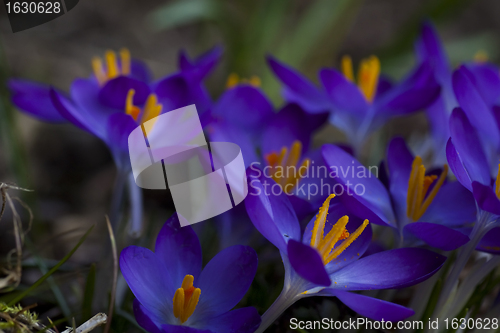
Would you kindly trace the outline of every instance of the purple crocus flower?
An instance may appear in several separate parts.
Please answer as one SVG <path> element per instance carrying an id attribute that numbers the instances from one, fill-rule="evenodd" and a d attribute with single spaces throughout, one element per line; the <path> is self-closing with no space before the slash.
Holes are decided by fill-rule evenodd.
<path id="1" fill-rule="evenodd" d="M 471 233 L 471 238 L 474 244 L 471 251 L 479 244 L 479 249 L 484 250 L 491 253 L 500 254 L 500 239 L 492 236 L 498 234 L 500 227 L 500 164 L 498 167 L 498 171 L 495 182 L 491 179 L 489 164 L 483 148 L 481 140 L 468 117 L 462 109 L 456 108 L 453 112 L 450 118 L 450 132 L 451 136 L 447 145 L 447 156 L 450 167 L 460 183 L 472 193 L 479 208 L 477 220 Z M 485 244 L 480 243 L 484 236 Z"/>
<path id="2" fill-rule="evenodd" d="M 475 249 L 496 254 L 500 254 L 500 242 L 498 237 L 500 228 L 500 165 L 496 180 L 492 182 L 487 156 L 483 148 L 481 139 L 473 125 L 472 121 L 461 108 L 455 108 L 450 117 L 449 123 L 450 135 L 446 148 L 447 159 L 451 169 L 460 183 L 472 193 L 478 207 L 477 216 L 472 228 L 469 232 L 470 242 L 460 250 L 442 290 L 436 309 L 440 309 L 446 304 L 451 304 L 452 295 L 452 291 L 457 282 L 462 271 Z M 493 257 L 493 263 L 499 259 Z"/>
<path id="3" fill-rule="evenodd" d="M 395 86 L 387 80 L 379 77 L 380 65 L 378 58 L 373 56 L 361 62 L 356 85 L 351 59 L 347 56 L 342 59 L 342 73 L 334 69 L 322 69 L 319 74 L 321 87 L 316 86 L 306 78 L 295 70 L 271 57 L 267 58 L 271 68 L 285 86 L 284 93 L 285 98 L 289 101 L 298 103 L 309 113 L 315 113 L 330 112 L 330 123 L 341 129 L 346 135 L 357 153 L 369 135 L 393 117 L 410 113 L 424 108 L 434 101 L 439 95 L 440 88 L 435 79 L 429 65 L 425 63 L 420 65 L 407 77 Z"/>
<path id="4" fill-rule="evenodd" d="M 312 148 L 312 134 L 327 121 L 327 114 L 320 114 L 314 115 L 308 114 L 297 104 L 291 103 L 286 105 L 268 120 L 266 126 L 262 129 L 260 147 L 262 158 L 256 166 L 263 169 L 268 177 L 271 184 L 277 183 L 283 192 L 287 193 L 300 220 L 317 210 L 329 193 L 322 193 L 322 181 L 328 183 L 328 179 L 323 179 L 313 171 L 324 164 L 320 150 Z"/>
<path id="5" fill-rule="evenodd" d="M 156 239 L 155 253 L 143 247 L 131 246 L 124 249 L 120 256 L 120 267 L 124 277 L 135 296 L 134 311 L 137 322 L 150 333 L 252 333 L 257 329 L 261 320 L 257 310 L 251 306 L 230 311 L 246 293 L 255 275 L 257 267 L 257 255 L 251 247 L 236 245 L 225 249 L 218 254 L 202 269 L 202 253 L 198 238 L 190 226 L 180 227 L 178 216 L 174 214 L 165 224 Z"/>
<path id="6" fill-rule="evenodd" d="M 488 100 L 488 92 L 494 88 L 498 89 L 497 94 L 500 94 L 500 84 L 496 86 L 487 82 L 476 74 L 472 71 L 470 66 L 463 65 L 456 70 L 453 74 L 452 82 L 456 97 L 462 110 L 477 133 L 487 160 L 487 164 L 490 168 L 490 172 L 496 174 L 497 169 L 498 157 L 500 153 L 500 119 L 498 109 L 492 105 L 492 100 Z M 495 71 L 493 75 L 499 80 L 498 71 Z"/>
<path id="7" fill-rule="evenodd" d="M 269 119 L 273 117 L 274 111 L 272 104 L 259 87 L 253 84 L 243 82 L 239 84 L 231 84 L 228 88 L 212 106 L 206 128 L 209 136 L 212 141 L 231 142 L 236 143 L 241 148 L 244 160 L 247 167 L 252 163 L 259 161 L 259 157 L 257 153 L 257 148 L 260 142 L 260 133 L 263 127 Z"/>
<path id="8" fill-rule="evenodd" d="M 433 26 L 429 22 L 425 22 L 422 27 L 420 38 L 416 41 L 416 53 L 420 63 L 431 63 L 436 79 L 441 86 L 441 93 L 434 103 L 426 107 L 426 115 L 430 122 L 434 151 L 434 159 L 436 163 L 444 163 L 446 158 L 445 147 L 450 136 L 448 123 L 452 110 L 460 104 L 470 102 L 474 99 L 480 97 L 485 101 L 481 103 L 492 107 L 500 99 L 500 78 L 498 74 L 498 68 L 487 62 L 479 61 L 467 64 L 454 73 L 452 78 L 452 71 L 444 48 Z M 483 119 L 492 119 L 487 114 Z M 480 114 L 484 113 L 484 109 L 479 111 Z"/>
<path id="9" fill-rule="evenodd" d="M 432 246 L 446 251 L 453 250 L 467 243 L 469 239 L 460 229 L 473 223 L 475 219 L 475 203 L 470 193 L 457 182 L 451 182 L 445 183 L 447 174 L 447 166 L 436 175 L 427 173 L 420 156 L 413 157 L 402 138 L 397 138 L 392 140 L 388 147 L 387 155 L 388 177 L 388 188 L 378 178 L 378 167 L 366 168 L 352 156 L 335 145 L 323 145 L 323 156 L 340 187 L 341 194 L 340 198 L 343 203 L 351 212 L 359 217 L 366 217 L 373 223 L 393 228 L 400 242 L 399 246 L 417 246 L 422 241 Z"/>
<path id="10" fill-rule="evenodd" d="M 367 220 L 347 216 L 343 206 L 336 205 L 333 211 L 329 211 L 330 201 L 334 195 L 329 196 L 320 209 L 318 215 L 313 218 L 302 236 L 299 222 L 287 196 L 283 194 L 277 195 L 266 192 L 262 184 L 265 179 L 254 172 L 249 172 L 250 185 L 251 189 L 245 201 L 246 208 L 253 223 L 260 233 L 276 246 L 280 251 L 285 268 L 285 281 L 282 293 L 273 305 L 264 314 L 262 324 L 257 332 L 262 332 L 288 307 L 300 298 L 312 296 L 335 296 L 359 314 L 377 320 L 397 321 L 411 316 L 413 311 L 402 306 L 351 292 L 357 290 L 363 290 L 406 287 L 420 282 L 434 274 L 443 264 L 445 257 L 425 249 L 405 248 L 382 252 L 361 258 L 371 241 L 372 231 Z"/>

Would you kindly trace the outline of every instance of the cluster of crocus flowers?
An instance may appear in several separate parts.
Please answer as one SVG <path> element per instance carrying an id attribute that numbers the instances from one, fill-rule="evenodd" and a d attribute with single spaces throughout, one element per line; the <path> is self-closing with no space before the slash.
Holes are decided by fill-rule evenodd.
<path id="1" fill-rule="evenodd" d="M 163 113 L 195 103 L 202 123 L 210 140 L 234 142 L 241 148 L 247 168 L 249 192 L 244 204 L 224 214 L 221 244 L 227 244 L 237 228 L 247 222 L 279 250 L 285 270 L 283 290 L 271 307 L 260 317 L 256 309 L 249 307 L 233 309 L 246 294 L 257 271 L 257 255 L 251 247 L 239 245 L 224 248 L 202 269 L 202 253 L 199 240 L 191 227 L 181 227 L 176 213 L 167 221 L 157 238 L 154 252 L 142 247 L 130 246 L 121 251 L 120 269 L 135 298 L 134 313 L 140 326 L 152 333 L 187 332 L 199 333 L 262 332 L 296 301 L 304 297 L 319 296 L 335 297 L 358 314 L 376 320 L 399 321 L 416 313 L 407 307 L 367 295 L 364 291 L 410 287 L 428 279 L 441 268 L 449 251 L 459 250 L 451 269 L 436 308 L 450 306 L 450 296 L 467 261 L 476 249 L 494 256 L 500 253 L 500 108 L 500 79 L 497 70 L 485 61 L 462 65 L 452 72 L 434 30 L 426 23 L 417 44 L 418 63 L 399 83 L 393 83 L 381 74 L 382 66 L 376 55 L 362 60 L 356 74 L 351 57 L 342 56 L 338 69 L 321 69 L 317 86 L 299 72 L 271 57 L 267 59 L 271 69 L 283 84 L 284 105 L 276 109 L 263 91 L 259 77 L 241 78 L 235 74 L 229 75 L 224 93 L 213 102 L 202 83 L 221 55 L 217 48 L 194 60 L 181 53 L 179 57 L 179 71 L 154 82 L 145 66 L 133 59 L 127 49 L 106 52 L 103 58 L 92 59 L 93 74 L 89 78 L 74 80 L 69 94 L 50 87 L 21 80 L 10 81 L 14 103 L 25 112 L 48 122 L 69 122 L 103 140 L 112 152 L 120 176 L 131 180 L 127 138 L 132 130 Z M 376 175 L 362 163 L 361 149 L 370 135 L 394 117 L 406 115 L 426 108 L 434 144 L 431 159 L 428 152 L 408 147 L 404 139 L 398 137 L 390 139 Z M 341 129 L 347 136 L 348 146 L 328 143 L 316 148 L 312 143 L 313 133 L 327 122 Z M 377 248 L 373 240 L 375 231 L 395 236 Z M 328 179 L 309 175 L 308 170 L 321 165 L 327 170 Z M 130 187 L 132 205 L 140 206 L 140 190 L 134 185 Z M 304 195 L 298 189 L 304 184 L 317 186 L 322 192 Z M 324 181 L 343 189 L 340 195 L 323 192 Z M 140 229 L 142 209 L 131 213 L 136 231 Z M 282 191 L 267 190 L 268 185 L 278 186 Z"/>
<path id="2" fill-rule="evenodd" d="M 14 104 L 25 112 L 47 122 L 69 122 L 78 127 L 101 139 L 110 148 L 118 173 L 110 213 L 110 217 L 113 223 L 117 223 L 125 185 L 128 181 L 129 199 L 131 203 L 131 234 L 138 236 L 142 228 L 142 191 L 136 186 L 131 173 L 131 167 L 128 149 L 128 135 L 138 126 L 162 113 L 195 103 L 200 111 L 207 110 L 210 99 L 201 81 L 211 69 L 220 55 L 220 50 L 216 48 L 195 60 L 191 60 L 183 53 L 180 58 L 181 70 L 154 82 L 148 68 L 141 62 L 132 58 L 128 49 L 122 49 L 118 55 L 112 50 L 105 51 L 104 61 L 96 56 L 92 61 L 93 74 L 88 78 L 75 79 L 71 86 L 69 95 L 50 86 L 19 79 L 12 79 L 9 83 Z"/>

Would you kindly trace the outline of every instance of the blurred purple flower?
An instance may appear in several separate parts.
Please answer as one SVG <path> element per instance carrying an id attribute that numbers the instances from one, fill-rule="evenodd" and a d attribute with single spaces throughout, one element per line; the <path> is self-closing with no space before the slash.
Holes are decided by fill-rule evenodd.
<path id="1" fill-rule="evenodd" d="M 130 246 L 124 249 L 120 256 L 120 267 L 124 277 L 135 296 L 134 311 L 137 322 L 150 333 L 179 333 L 183 332 L 218 333 L 252 333 L 257 329 L 261 320 L 257 310 L 251 306 L 230 311 L 245 295 L 255 275 L 257 268 L 257 255 L 251 247 L 236 245 L 225 249 L 218 254 L 202 269 L 202 253 L 198 238 L 190 226 L 180 227 L 178 216 L 174 214 L 165 224 L 157 238 L 154 252 L 142 247 Z"/>
<path id="2" fill-rule="evenodd" d="M 68 95 L 52 87 L 20 79 L 10 79 L 9 84 L 13 103 L 24 112 L 43 121 L 60 123 L 67 121 L 103 140 L 110 149 L 118 171 L 110 212 L 110 220 L 117 224 L 125 184 L 127 180 L 131 204 L 131 234 L 135 236 L 139 235 L 142 227 L 142 192 L 136 185 L 131 173 L 131 166 L 128 149 L 128 135 L 138 126 L 162 113 L 192 104 L 196 104 L 197 110 L 202 114 L 207 112 L 211 102 L 208 94 L 201 81 L 212 68 L 221 55 L 221 48 L 215 48 L 197 59 L 191 60 L 182 52 L 179 61 L 182 70 L 153 82 L 148 69 L 142 62 L 132 59 L 128 50 L 124 49 L 119 52 L 119 58 L 114 51 L 107 51 L 105 55 L 105 66 L 99 57 L 92 59 L 94 74 L 86 79 L 74 79 Z"/>
<path id="3" fill-rule="evenodd" d="M 100 58 L 94 58 L 92 62 L 94 74 L 87 79 L 77 79 L 72 82 L 69 96 L 54 88 L 22 79 L 13 79 L 9 81 L 13 103 L 23 111 L 41 120 L 51 122 L 63 122 L 68 121 L 103 140 L 111 150 L 118 169 L 128 171 L 130 167 L 127 143 L 128 136 L 132 130 L 145 121 L 155 117 L 162 112 L 166 112 L 195 103 L 200 114 L 208 109 L 211 102 L 208 94 L 201 81 L 214 65 L 221 53 L 220 48 L 215 48 L 206 54 L 195 60 L 191 60 L 182 52 L 180 56 L 180 71 L 153 82 L 148 69 L 142 62 L 130 58 L 130 53 L 125 49 L 121 50 L 118 58 L 114 51 L 107 51 L 105 57 L 105 67 Z"/>
<path id="4" fill-rule="evenodd" d="M 450 136 L 448 123 L 452 110 L 460 104 L 468 114 L 477 111 L 467 110 L 469 103 L 475 99 L 482 98 L 480 114 L 485 113 L 485 106 L 492 108 L 500 99 L 500 78 L 498 74 L 498 68 L 490 63 L 483 61 L 477 61 L 464 65 L 454 73 L 452 78 L 452 70 L 443 46 L 434 28 L 430 22 L 425 22 L 422 27 L 421 34 L 415 45 L 417 55 L 420 63 L 431 63 L 436 79 L 441 86 L 441 93 L 434 103 L 426 107 L 426 114 L 430 124 L 433 142 L 434 157 L 435 163 L 444 163 L 446 158 L 445 147 Z M 491 116 L 487 114 L 484 119 L 491 120 Z"/>
<path id="5" fill-rule="evenodd" d="M 399 83 L 394 85 L 387 80 L 380 76 L 380 64 L 377 58 L 373 56 L 361 62 L 356 85 L 351 60 L 348 56 L 342 59 L 342 73 L 334 69 L 322 69 L 319 74 L 322 87 L 318 87 L 292 68 L 271 57 L 268 58 L 268 63 L 275 74 L 285 86 L 284 96 L 287 101 L 299 103 L 307 112 L 314 114 L 326 112 L 330 112 L 330 122 L 344 132 L 357 153 L 368 136 L 368 135 L 380 127 L 393 117 L 410 113 L 425 108 L 438 97 L 440 88 L 434 77 L 430 65 L 426 63 L 419 65 L 412 73 Z"/>

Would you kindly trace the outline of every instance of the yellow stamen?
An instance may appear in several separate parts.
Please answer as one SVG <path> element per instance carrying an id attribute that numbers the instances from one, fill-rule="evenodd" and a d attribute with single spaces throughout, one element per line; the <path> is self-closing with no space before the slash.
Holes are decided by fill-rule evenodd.
<path id="1" fill-rule="evenodd" d="M 500 200 L 500 163 L 499 166 L 498 171 L 495 183 L 495 191 L 496 195 Z"/>
<path id="2" fill-rule="evenodd" d="M 324 260 L 325 265 L 327 264 L 338 257 L 341 253 L 357 239 L 368 225 L 369 221 L 365 219 L 362 225 L 359 227 L 346 239 L 336 248 L 334 250 L 331 254 L 327 256 L 326 260 Z"/>
<path id="3" fill-rule="evenodd" d="M 421 206 L 419 210 L 419 213 L 415 217 L 416 220 L 420 219 L 427 209 L 432 201 L 433 201 L 439 190 L 443 184 L 447 176 L 448 170 L 448 166 L 444 164 L 443 170 L 432 190 L 427 196 L 427 197 Z"/>
<path id="4" fill-rule="evenodd" d="M 357 83 L 358 87 L 368 102 L 372 102 L 375 96 L 379 78 L 380 72 L 380 61 L 376 56 L 372 56 L 368 58 L 361 61 L 359 69 L 358 68 Z M 352 82 L 355 82 L 352 61 L 349 56 L 343 56 L 341 62 L 341 68 L 342 72 L 346 79 Z"/>
<path id="5" fill-rule="evenodd" d="M 349 81 L 354 82 L 354 74 L 353 69 L 352 60 L 350 56 L 345 55 L 342 57 L 341 64 L 341 68 L 344 75 Z"/>
<path id="6" fill-rule="evenodd" d="M 252 75 L 249 81 L 250 85 L 254 86 L 255 87 L 260 87 L 261 85 L 261 79 L 257 76 L 253 75 L 253 77 Z"/>
<path id="7" fill-rule="evenodd" d="M 139 115 L 141 111 L 138 107 L 133 104 L 133 97 L 135 93 L 135 89 L 130 89 L 127 94 L 125 110 L 126 114 L 132 116 L 134 120 L 137 120 Z"/>
<path id="8" fill-rule="evenodd" d="M 280 184 L 286 193 L 290 193 L 301 178 L 305 176 L 304 170 L 308 170 L 311 162 L 308 158 L 304 159 L 300 165 L 298 164 L 301 158 L 302 149 L 302 145 L 300 141 L 296 140 L 293 143 L 290 150 L 286 147 L 282 148 L 279 154 L 276 152 L 272 152 L 266 155 L 265 158 L 269 167 L 271 176 L 276 183 Z"/>
<path id="9" fill-rule="evenodd" d="M 159 104 L 156 94 L 150 94 L 147 99 L 144 108 L 142 117 L 140 123 L 142 124 L 155 118 L 161 113 L 162 109 L 162 104 Z M 135 89 L 130 89 L 127 94 L 125 106 L 125 113 L 133 117 L 134 120 L 137 121 L 141 112 L 140 108 L 134 105 L 133 100 L 135 93 Z M 154 126 L 154 122 L 148 124 L 148 133 L 152 128 Z"/>
<path id="10" fill-rule="evenodd" d="M 318 250 L 325 265 L 335 259 L 358 238 L 369 223 L 369 220 L 364 220 L 363 224 L 359 227 L 351 234 L 347 231 L 346 226 L 349 220 L 348 216 L 341 217 L 332 227 L 326 236 L 324 236 L 324 230 L 326 223 L 326 219 L 331 199 L 336 196 L 332 193 L 325 201 L 317 214 L 312 233 L 310 245 Z M 335 245 L 340 241 L 343 241 L 336 248 Z"/>
<path id="11" fill-rule="evenodd" d="M 156 117 L 161 113 L 162 109 L 162 104 L 158 104 L 157 96 L 154 94 L 149 94 L 148 98 L 144 107 L 144 113 L 141 120 L 141 124 Z"/>
<path id="12" fill-rule="evenodd" d="M 426 169 L 422 163 L 421 157 L 416 156 L 413 162 L 408 184 L 407 201 L 407 216 L 414 221 L 419 220 L 428 208 L 442 186 L 447 176 L 448 170 L 448 166 L 444 165 L 443 171 L 439 177 L 435 176 L 436 175 L 425 176 Z M 428 193 L 429 188 L 434 182 L 436 181 L 432 191 Z"/>
<path id="13" fill-rule="evenodd" d="M 181 324 L 187 321 L 194 312 L 198 303 L 201 293 L 201 289 L 193 287 L 194 277 L 191 275 L 186 275 L 183 280 L 181 288 L 177 289 L 174 295 L 173 302 L 173 310 L 174 316 L 180 320 Z"/>
<path id="14" fill-rule="evenodd" d="M 231 88 L 235 87 L 239 82 L 240 81 L 239 76 L 235 73 L 231 73 L 228 77 L 226 83 L 226 88 L 230 89 Z"/>
<path id="15" fill-rule="evenodd" d="M 330 253 L 334 246 L 338 241 L 349 237 L 349 233 L 345 228 L 349 220 L 349 216 L 344 216 L 338 220 L 336 224 L 332 226 L 332 228 L 328 234 L 321 240 L 317 247 L 320 253 L 324 254 L 323 260 L 325 260 L 328 253 Z"/>
<path id="16" fill-rule="evenodd" d="M 378 78 L 380 73 L 380 61 L 376 56 L 372 56 L 367 59 L 362 61 L 360 68 L 358 72 L 358 85 L 360 89 L 363 93 L 368 101 L 372 102 L 374 98 L 378 82 Z"/>
<path id="17" fill-rule="evenodd" d="M 489 59 L 488 53 L 484 50 L 480 50 L 476 52 L 473 58 L 475 63 L 486 63 Z"/>
<path id="18" fill-rule="evenodd" d="M 115 52 L 111 50 L 106 51 L 104 58 L 106 65 L 106 70 L 104 68 L 102 60 L 98 57 L 94 57 L 92 60 L 92 66 L 94 74 L 100 85 L 104 84 L 111 79 L 115 78 L 121 75 L 129 75 L 131 72 L 131 56 L 129 50 L 124 48 L 119 51 L 120 59 L 120 66 L 118 66 L 117 57 Z"/>
<path id="19" fill-rule="evenodd" d="M 312 231 L 311 246 L 317 248 L 319 244 L 323 238 L 324 233 L 324 229 L 329 208 L 330 201 L 335 197 L 335 194 L 330 194 L 328 198 L 324 202 L 320 208 L 316 217 L 315 223 Z"/>
<path id="20" fill-rule="evenodd" d="M 412 164 L 412 168 L 409 180 L 409 184 L 407 194 L 407 215 L 408 217 L 412 216 L 412 210 L 414 199 L 416 183 L 418 183 L 416 181 L 418 166 L 422 164 L 422 160 L 420 156 L 416 156 Z"/>
<path id="21" fill-rule="evenodd" d="M 255 87 L 260 87 L 261 85 L 261 81 L 259 77 L 254 75 L 250 77 L 250 79 L 245 78 L 241 78 L 235 73 L 231 73 L 228 77 L 226 83 L 226 88 L 229 89 L 234 87 L 238 85 L 239 84 L 247 84 L 251 85 Z"/>
<path id="22" fill-rule="evenodd" d="M 121 70 L 121 74 L 124 75 L 129 75 L 131 72 L 131 58 L 130 51 L 126 48 L 124 48 L 120 50 Z"/>
<path id="23" fill-rule="evenodd" d="M 119 74 L 119 70 L 118 66 L 115 52 L 109 50 L 105 52 L 105 57 L 107 68 L 107 72 L 108 80 L 117 77 Z"/>
<path id="24" fill-rule="evenodd" d="M 107 79 L 107 75 L 104 70 L 103 67 L 102 60 L 98 57 L 94 57 L 92 60 L 92 66 L 94 74 L 99 84 L 99 85 L 103 85 L 106 81 Z"/>

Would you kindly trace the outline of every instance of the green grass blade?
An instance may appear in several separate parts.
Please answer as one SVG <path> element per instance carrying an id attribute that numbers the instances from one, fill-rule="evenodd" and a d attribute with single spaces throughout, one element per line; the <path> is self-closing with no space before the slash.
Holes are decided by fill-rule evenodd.
<path id="1" fill-rule="evenodd" d="M 88 274 L 84 291 L 84 295 L 82 307 L 83 321 L 90 319 L 92 316 L 92 306 L 94 294 L 96 277 L 96 265 L 92 263 Z"/>
<path id="2" fill-rule="evenodd" d="M 85 240 L 91 231 L 93 230 L 94 226 L 92 226 L 82 237 L 76 245 L 62 260 L 39 279 L 31 286 L 14 299 L 10 301 L 8 305 L 12 306 L 18 303 L 25 297 L 34 290 L 41 284 L 49 277 L 58 270 L 59 267 L 61 266 L 72 256 Z"/>

